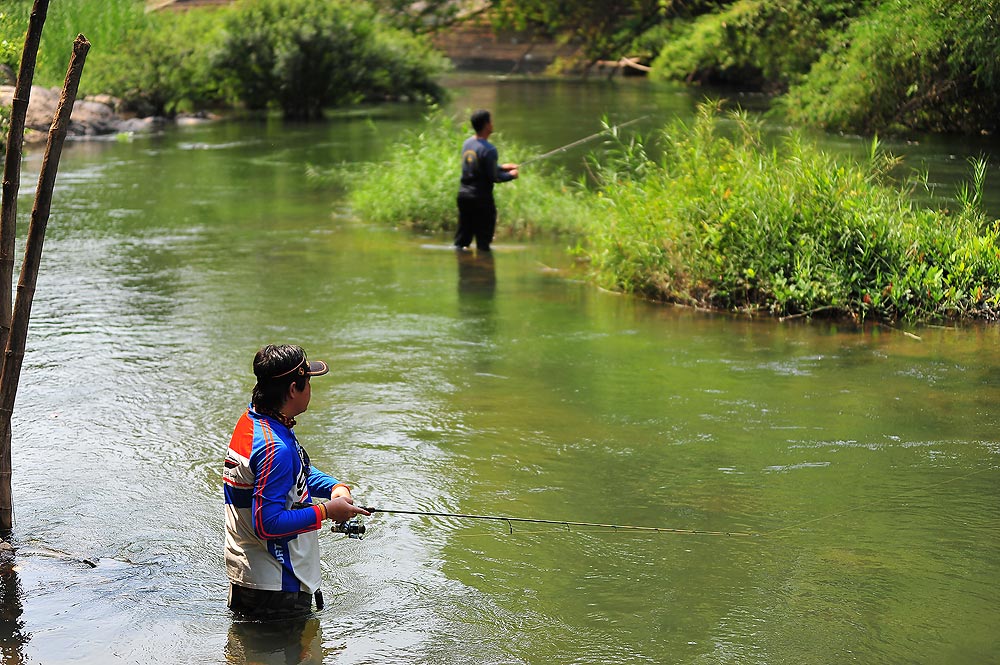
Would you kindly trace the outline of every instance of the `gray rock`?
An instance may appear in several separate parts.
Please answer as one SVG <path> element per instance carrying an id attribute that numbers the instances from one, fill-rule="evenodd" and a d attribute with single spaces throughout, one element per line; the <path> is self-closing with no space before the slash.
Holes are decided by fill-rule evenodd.
<path id="1" fill-rule="evenodd" d="M 168 121 L 161 117 L 129 118 L 123 117 L 115 111 L 120 107 L 120 100 L 109 95 L 93 95 L 75 102 L 67 134 L 76 137 L 99 136 L 120 133 L 153 131 L 162 128 Z M 26 140 L 43 140 L 53 121 L 61 93 L 61 89 L 32 86 L 25 122 L 26 129 L 37 130 L 33 136 L 26 136 Z M 15 88 L 11 86 L 0 86 L 0 105 L 11 107 Z"/>

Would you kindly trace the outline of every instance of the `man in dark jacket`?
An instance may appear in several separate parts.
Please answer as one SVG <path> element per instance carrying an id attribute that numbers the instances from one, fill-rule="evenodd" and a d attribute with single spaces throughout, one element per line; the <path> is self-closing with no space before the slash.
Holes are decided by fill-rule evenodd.
<path id="1" fill-rule="evenodd" d="M 461 182 L 457 199 L 459 215 L 458 229 L 455 235 L 454 244 L 457 249 L 466 249 L 475 237 L 477 250 L 489 252 L 497 221 L 497 212 L 493 194 L 494 183 L 511 181 L 518 177 L 518 164 L 498 164 L 498 150 L 488 139 L 494 129 L 489 111 L 479 110 L 471 115 L 471 123 L 476 134 L 464 142 L 462 148 L 462 161 Z"/>

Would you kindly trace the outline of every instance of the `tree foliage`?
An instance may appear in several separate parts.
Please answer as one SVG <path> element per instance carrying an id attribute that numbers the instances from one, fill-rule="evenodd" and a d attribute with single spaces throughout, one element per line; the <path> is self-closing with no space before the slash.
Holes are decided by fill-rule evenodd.
<path id="1" fill-rule="evenodd" d="M 427 0 L 417 3 L 406 0 L 372 0 L 379 9 L 392 17 L 397 24 L 421 32 L 434 32 L 475 17 L 487 16 L 498 29 L 520 31 L 579 45 L 583 63 L 566 63 L 567 68 L 577 65 L 587 66 L 601 59 L 617 59 L 623 56 L 634 39 L 672 13 L 676 4 L 670 0 L 485 0 L 481 1 Z M 702 0 L 683 4 L 697 8 L 717 5 L 711 0 Z"/>
<path id="2" fill-rule="evenodd" d="M 246 0 L 226 16 L 221 44 L 213 63 L 238 101 L 253 111 L 277 105 L 287 118 L 302 119 L 319 118 L 326 107 L 397 96 L 405 94 L 437 99 L 443 92 L 431 77 L 445 65 L 421 39 L 383 25 L 371 5 L 344 1 L 318 2 L 311 0 Z"/>
<path id="3" fill-rule="evenodd" d="M 640 40 L 656 53 L 653 68 L 655 78 L 731 84 L 781 90 L 808 72 L 811 66 L 829 47 L 830 41 L 839 37 L 845 27 L 868 3 L 843 0 L 789 0 L 780 4 L 763 0 L 738 0 L 685 20 L 676 20 Z"/>
<path id="4" fill-rule="evenodd" d="M 562 41 L 579 43 L 587 65 L 601 59 L 617 59 L 629 54 L 625 52 L 637 36 L 664 20 L 670 2 L 662 0 L 493 0 L 494 21 L 498 26 L 523 30 L 527 29 L 540 30 Z"/>
<path id="5" fill-rule="evenodd" d="M 948 0 L 886 0 L 853 22 L 838 41 L 818 58 L 807 77 L 791 89 L 781 105 L 793 121 L 839 130 L 860 131 L 899 130 L 959 131 L 970 133 L 1000 130 L 1000 3 L 995 0 L 970 0 L 959 3 Z"/>

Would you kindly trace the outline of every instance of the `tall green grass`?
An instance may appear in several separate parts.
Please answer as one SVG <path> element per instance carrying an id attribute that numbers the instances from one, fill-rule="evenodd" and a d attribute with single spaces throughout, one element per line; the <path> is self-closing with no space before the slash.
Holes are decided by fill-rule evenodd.
<path id="1" fill-rule="evenodd" d="M 454 231 L 457 221 L 456 197 L 459 183 L 461 144 L 472 132 L 445 114 L 438 112 L 429 116 L 423 129 L 403 138 L 394 146 L 389 161 L 368 164 L 351 173 L 344 171 L 342 175 L 349 180 L 349 200 L 356 214 L 371 221 L 429 232 Z M 498 185 L 495 190 L 498 212 L 497 236 L 523 238 L 541 234 L 574 234 L 583 232 L 587 223 L 592 219 L 594 202 L 562 174 L 543 161 L 522 170 L 518 180 Z M 506 140 L 497 134 L 490 138 L 499 147 L 502 162 L 524 160 L 538 151 Z"/>
<path id="2" fill-rule="evenodd" d="M 92 44 L 80 86 L 83 93 L 107 91 L 99 88 L 106 61 L 112 57 L 117 47 L 127 35 L 146 26 L 147 17 L 142 0 L 58 0 L 50 3 L 39 49 L 34 78 L 34 84 L 50 87 L 61 86 L 65 78 L 75 37 L 82 33 Z M 4 0 L 1 10 L 7 17 L 0 25 L 0 41 L 5 40 L 15 45 L 16 55 L 11 66 L 16 70 L 33 2 L 29 0 Z"/>
<path id="3" fill-rule="evenodd" d="M 586 247 L 598 279 L 607 285 L 655 299 L 746 311 L 765 311 L 780 315 L 821 311 L 861 318 L 920 320 L 971 317 L 996 318 L 1000 311 L 1000 253 L 997 221 L 989 222 L 979 206 L 986 165 L 975 164 L 973 181 L 961 192 L 956 213 L 917 208 L 909 191 L 890 181 L 888 174 L 897 161 L 880 151 L 876 140 L 863 163 L 841 163 L 795 134 L 773 149 L 764 144 L 758 127 L 740 111 L 721 118 L 716 104 L 704 104 L 693 124 L 673 123 L 659 134 L 663 160 L 654 164 L 636 146 L 623 144 L 597 173 L 605 206 L 602 223 L 595 225 Z"/>

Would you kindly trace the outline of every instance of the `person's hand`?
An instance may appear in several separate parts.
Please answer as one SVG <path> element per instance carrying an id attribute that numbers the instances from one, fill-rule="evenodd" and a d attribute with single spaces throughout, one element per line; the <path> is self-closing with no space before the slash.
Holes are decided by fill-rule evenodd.
<path id="1" fill-rule="evenodd" d="M 502 164 L 500 168 L 516 179 L 519 174 L 519 165 L 514 163 L 506 163 Z"/>
<path id="2" fill-rule="evenodd" d="M 357 515 L 369 516 L 370 512 L 359 506 L 354 506 L 353 499 L 349 496 L 337 496 L 323 503 L 328 518 L 338 522 L 345 522 Z"/>

